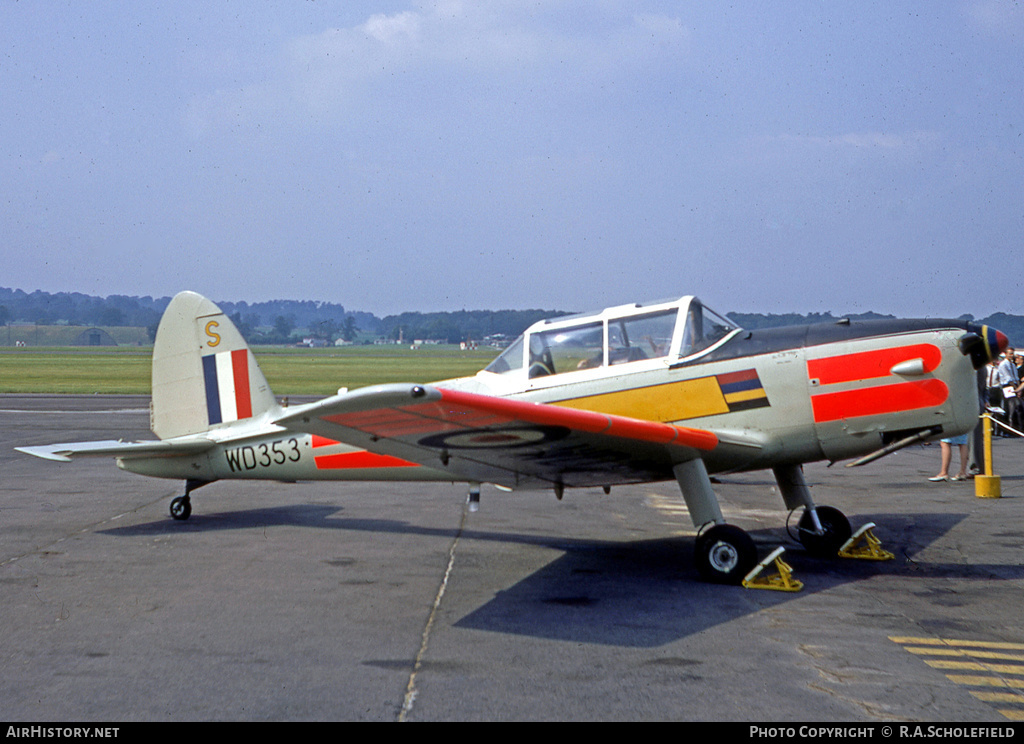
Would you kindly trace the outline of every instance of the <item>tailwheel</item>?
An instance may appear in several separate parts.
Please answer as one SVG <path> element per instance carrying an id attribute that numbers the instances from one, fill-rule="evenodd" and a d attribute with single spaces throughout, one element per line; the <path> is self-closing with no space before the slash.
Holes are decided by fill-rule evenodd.
<path id="1" fill-rule="evenodd" d="M 717 524 L 698 536 L 695 545 L 695 560 L 698 571 L 703 579 L 716 583 L 740 585 L 745 576 L 757 565 L 757 550 L 750 536 L 740 528 L 726 524 Z"/>
<path id="2" fill-rule="evenodd" d="M 191 513 L 191 505 L 189 495 L 173 498 L 170 505 L 170 515 L 176 520 L 184 520 L 188 519 Z"/>
<path id="3" fill-rule="evenodd" d="M 843 513 L 837 509 L 827 506 L 817 506 L 816 511 L 818 519 L 823 531 L 822 535 L 817 533 L 810 510 L 805 510 L 798 523 L 798 538 L 801 543 L 810 554 L 821 557 L 835 557 L 839 549 L 851 538 L 852 530 L 849 521 Z"/>

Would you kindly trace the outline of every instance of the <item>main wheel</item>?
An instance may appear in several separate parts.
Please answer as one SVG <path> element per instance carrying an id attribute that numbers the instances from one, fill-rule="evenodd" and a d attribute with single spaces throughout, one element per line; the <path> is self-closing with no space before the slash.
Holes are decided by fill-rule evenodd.
<path id="1" fill-rule="evenodd" d="M 698 537 L 695 546 L 695 560 L 698 571 L 703 579 L 716 583 L 739 585 L 757 562 L 757 551 L 752 539 L 745 531 L 732 525 L 720 524 L 712 527 Z"/>
<path id="2" fill-rule="evenodd" d="M 184 520 L 188 519 L 191 513 L 190 497 L 186 496 L 181 496 L 172 500 L 170 506 L 170 513 L 173 518 L 177 520 Z"/>
<path id="3" fill-rule="evenodd" d="M 798 523 L 798 538 L 807 551 L 813 555 L 821 557 L 835 557 L 840 547 L 852 536 L 852 530 L 849 521 L 840 510 L 828 506 L 817 506 L 816 511 L 824 533 L 820 535 L 816 534 L 810 512 L 805 510 Z"/>

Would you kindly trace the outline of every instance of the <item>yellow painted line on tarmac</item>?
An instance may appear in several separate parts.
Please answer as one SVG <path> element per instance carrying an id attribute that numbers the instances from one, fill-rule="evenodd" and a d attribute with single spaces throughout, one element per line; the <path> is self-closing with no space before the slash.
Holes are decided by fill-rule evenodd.
<path id="1" fill-rule="evenodd" d="M 998 692 L 971 691 L 972 696 L 985 702 L 1006 703 L 1018 703 L 1024 705 L 1024 695 L 1012 692 L 1008 693 Z"/>
<path id="2" fill-rule="evenodd" d="M 946 677 L 955 683 L 967 686 L 1012 688 L 1015 689 L 1019 688 L 1024 690 L 1024 679 L 1010 679 L 988 676 L 966 675 L 956 675 L 950 674 Z"/>
<path id="3" fill-rule="evenodd" d="M 936 669 L 949 670 L 991 672 L 999 674 L 1007 674 L 1024 676 L 1024 665 L 995 664 L 966 661 L 934 660 L 925 660 L 928 665 Z"/>
<path id="4" fill-rule="evenodd" d="M 913 654 L 925 656 L 949 656 L 968 657 L 982 659 L 989 659 L 1015 661 L 1020 661 L 1024 662 L 1024 654 L 1011 654 L 994 651 L 987 651 L 973 650 L 965 651 L 953 648 L 905 646 L 905 650 Z"/>
<path id="5" fill-rule="evenodd" d="M 948 672 L 945 676 L 953 683 L 966 687 L 982 688 L 969 691 L 976 699 L 996 705 L 999 713 L 1009 720 L 1024 720 L 1024 695 L 1013 690 L 1024 690 L 1024 654 L 1008 653 L 1014 651 L 1024 651 L 1024 644 L 1018 643 L 955 639 L 891 636 L 890 640 L 903 646 L 906 651 L 920 657 L 930 667 Z M 959 674 L 951 672 L 977 672 L 981 674 Z M 1005 661 L 1022 663 L 992 663 Z"/>
<path id="6" fill-rule="evenodd" d="M 902 645 L 910 644 L 920 646 L 941 646 L 998 649 L 1013 650 L 1024 650 L 1024 643 L 995 642 L 974 640 L 952 639 L 931 638 L 896 636 L 891 636 L 889 640 Z"/>

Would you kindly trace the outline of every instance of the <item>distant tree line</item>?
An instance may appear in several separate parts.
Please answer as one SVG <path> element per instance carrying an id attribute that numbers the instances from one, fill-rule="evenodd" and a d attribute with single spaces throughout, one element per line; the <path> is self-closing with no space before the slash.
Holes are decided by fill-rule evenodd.
<path id="1" fill-rule="evenodd" d="M 533 309 L 527 310 L 475 311 L 435 312 L 431 313 L 409 312 L 385 317 L 380 323 L 380 335 L 391 340 L 439 340 L 447 343 L 478 342 L 489 337 L 501 336 L 512 340 L 536 321 L 567 314 L 563 311 Z"/>
<path id="2" fill-rule="evenodd" d="M 40 291 L 29 293 L 19 290 L 0 288 L 0 320 L 3 324 L 25 322 L 43 325 L 53 325 L 59 323 L 87 326 L 124 326 L 145 327 L 158 321 L 169 300 L 155 301 L 149 297 L 140 298 L 115 295 L 105 298 L 95 297 L 77 293 L 62 293 L 52 294 Z"/>
<path id="3" fill-rule="evenodd" d="M 291 344 L 298 333 L 325 341 L 381 338 L 411 342 L 415 340 L 436 340 L 453 343 L 503 336 L 512 339 L 537 320 L 567 314 L 562 311 L 533 309 L 521 310 L 430 312 L 408 312 L 379 318 L 368 312 L 348 311 L 340 304 L 287 300 L 277 300 L 257 303 L 219 301 L 218 305 L 235 323 L 248 341 L 255 344 Z M 19 289 L 0 288 L 0 325 L 27 323 L 42 325 L 121 326 L 146 327 L 153 338 L 160 318 L 170 299 L 114 295 L 104 298 L 75 293 L 25 292 Z M 729 317 L 740 326 L 751 329 L 820 322 L 833 322 L 843 317 L 855 319 L 890 318 L 894 316 L 869 313 L 836 317 L 829 313 L 793 314 L 728 313 Z M 960 317 L 1000 329 L 1016 344 L 1024 343 L 1024 317 L 1001 312 L 981 319 L 966 315 Z"/>
<path id="4" fill-rule="evenodd" d="M 347 311 L 341 304 L 306 301 L 277 300 L 257 303 L 218 301 L 220 307 L 238 327 L 243 336 L 252 344 L 285 344 L 294 342 L 298 334 L 326 341 L 383 338 L 395 340 L 438 340 L 446 342 L 479 341 L 487 336 L 501 335 L 515 337 L 536 320 L 565 314 L 559 311 L 525 310 L 437 312 L 433 313 L 410 312 L 379 318 L 369 312 Z M 0 288 L 0 326 L 10 323 L 26 323 L 42 325 L 122 326 L 147 327 L 154 338 L 159 321 L 171 298 L 135 297 L 115 295 L 105 298 L 76 293 L 25 292 L 19 289 Z"/>

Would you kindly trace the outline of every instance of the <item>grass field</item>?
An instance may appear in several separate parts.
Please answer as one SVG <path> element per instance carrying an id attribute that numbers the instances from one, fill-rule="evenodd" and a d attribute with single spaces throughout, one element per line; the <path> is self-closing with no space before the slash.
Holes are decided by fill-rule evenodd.
<path id="1" fill-rule="evenodd" d="M 372 384 L 392 382 L 428 382 L 473 374 L 488 364 L 499 353 L 491 348 L 466 351 L 450 346 L 424 347 L 415 350 L 396 346 L 354 346 L 328 349 L 301 349 L 274 347 L 254 348 L 254 354 L 276 395 L 332 395 L 341 387 L 356 388 Z M 34 348 L 0 349 L 0 393 L 150 394 L 151 348 Z"/>

